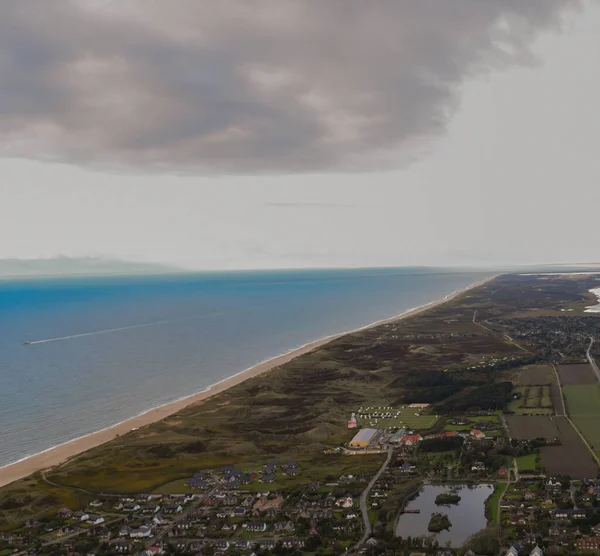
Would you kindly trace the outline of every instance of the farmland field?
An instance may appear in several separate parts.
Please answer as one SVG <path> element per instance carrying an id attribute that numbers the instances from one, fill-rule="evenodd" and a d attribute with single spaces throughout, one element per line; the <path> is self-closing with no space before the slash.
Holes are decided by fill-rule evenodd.
<path id="1" fill-rule="evenodd" d="M 584 444 L 576 431 L 565 417 L 554 417 L 560 432 L 561 445 L 541 448 L 542 460 L 548 474 L 555 475 L 565 474 L 577 479 L 596 477 L 598 473 L 598 468 L 592 455 Z"/>
<path id="2" fill-rule="evenodd" d="M 585 438 L 595 452 L 600 452 L 600 386 L 597 384 L 574 384 L 563 387 L 567 405 L 567 409 L 574 424 Z"/>
<path id="3" fill-rule="evenodd" d="M 506 419 L 512 437 L 521 440 L 532 440 L 541 437 L 548 438 L 559 437 L 560 433 L 554 417 L 546 416 L 507 416 Z"/>
<path id="4" fill-rule="evenodd" d="M 597 383 L 588 385 L 584 384 L 575 384 L 563 386 L 563 391 L 566 399 L 567 409 L 570 416 L 574 418 L 579 415 L 594 416 L 600 416 L 600 385 Z"/>
<path id="5" fill-rule="evenodd" d="M 553 416 L 507 416 L 506 418 L 512 437 L 521 440 L 530 440 L 541 437 L 551 438 L 556 437 L 560 439 L 561 444 L 557 446 L 549 446 L 541 449 L 542 463 L 546 469 L 547 473 L 552 475 L 565 474 L 577 478 L 595 477 L 597 473 L 597 467 L 591 454 L 577 433 L 565 417 Z"/>
<path id="6" fill-rule="evenodd" d="M 554 378 L 552 370 L 548 365 L 532 365 L 521 369 L 519 375 L 519 384 L 522 386 L 548 386 L 553 382 Z"/>
<path id="7" fill-rule="evenodd" d="M 585 438 L 595 452 L 600 456 L 600 415 L 593 416 L 585 415 L 572 416 L 572 420 L 577 428 Z"/>
<path id="8" fill-rule="evenodd" d="M 576 364 L 574 365 L 563 365 L 559 366 L 559 373 L 561 382 L 563 386 L 574 385 L 580 385 L 595 384 L 598 382 L 595 374 L 591 366 L 587 364 Z"/>
<path id="9" fill-rule="evenodd" d="M 542 385 L 540 386 L 526 386 L 518 387 L 513 390 L 513 396 L 517 397 L 511 401 L 508 408 L 516 414 L 543 415 L 552 415 L 554 412 L 553 399 L 550 385 Z"/>

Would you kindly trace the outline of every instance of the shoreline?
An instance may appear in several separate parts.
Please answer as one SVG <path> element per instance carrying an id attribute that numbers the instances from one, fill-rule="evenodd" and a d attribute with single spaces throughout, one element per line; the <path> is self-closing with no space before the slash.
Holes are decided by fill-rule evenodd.
<path id="1" fill-rule="evenodd" d="M 402 320 L 455 299 L 455 298 L 496 278 L 495 275 L 485 279 L 475 282 L 464 288 L 452 292 L 442 298 L 405 311 L 397 315 L 371 323 L 367 325 L 321 338 L 259 363 L 209 386 L 201 391 L 143 412 L 135 416 L 100 430 L 76 438 L 4 466 L 0 468 L 0 488 L 32 474 L 61 464 L 70 459 L 127 433 L 161 420 L 189 406 L 203 402 L 207 399 L 249 379 L 266 373 L 300 356 L 319 348 L 328 343 L 343 336 L 385 324 Z"/>

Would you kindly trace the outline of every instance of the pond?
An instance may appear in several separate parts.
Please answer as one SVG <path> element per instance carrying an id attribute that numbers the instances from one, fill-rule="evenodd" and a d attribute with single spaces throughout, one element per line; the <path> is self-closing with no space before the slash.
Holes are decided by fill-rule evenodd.
<path id="1" fill-rule="evenodd" d="M 486 527 L 487 521 L 485 514 L 485 500 L 495 491 L 492 484 L 481 484 L 479 485 L 427 485 L 422 488 L 419 495 L 406 506 L 406 510 L 414 510 L 419 509 L 421 513 L 406 513 L 401 515 L 396 530 L 396 536 L 404 537 L 435 536 L 441 547 L 445 546 L 449 541 L 451 546 L 457 548 L 464 544 L 470 536 Z M 428 525 L 432 514 L 437 512 L 446 514 L 452 524 L 450 530 L 444 530 L 436 534 L 428 531 Z M 435 501 L 436 497 L 443 493 L 456 493 L 461 496 L 460 503 L 446 506 L 436 506 Z"/>

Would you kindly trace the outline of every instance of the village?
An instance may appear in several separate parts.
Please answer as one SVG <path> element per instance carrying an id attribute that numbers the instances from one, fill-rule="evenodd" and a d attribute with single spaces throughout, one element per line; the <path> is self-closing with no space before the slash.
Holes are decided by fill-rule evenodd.
<path id="1" fill-rule="evenodd" d="M 310 481 L 310 469 L 302 468 L 294 461 L 269 460 L 259 469 L 228 467 L 200 470 L 180 483 L 182 492 L 176 494 L 158 493 L 98 496 L 83 509 L 62 508 L 56 515 L 42 519 L 30 519 L 20 531 L 0 534 L 1 546 L 11 547 L 6 554 L 77 554 L 84 546 L 88 553 L 101 554 L 249 554 L 276 550 L 338 554 L 357 547 L 367 526 L 383 534 L 395 526 L 402 513 L 424 485 L 465 484 L 493 484 L 493 491 L 482 510 L 489 522 L 501 525 L 509 545 L 508 556 L 533 553 L 541 556 L 543 546 L 560 552 L 566 550 L 600 550 L 600 484 L 593 478 L 575 482 L 566 477 L 546 477 L 539 469 L 539 447 L 556 445 L 557 438 L 526 440 L 510 439 L 502 415 L 488 411 L 457 417 L 444 417 L 431 413 L 427 403 L 401 406 L 361 407 L 347 419 L 348 441 L 342 446 L 332 447 L 327 453 L 351 457 L 390 454 L 374 483 L 369 473 L 333 475 L 328 482 Z M 394 538 L 390 541 L 406 549 L 436 548 L 434 536 L 410 539 Z M 374 537 L 361 550 L 377 551 L 378 542 Z M 282 481 L 295 481 L 293 488 L 281 488 Z"/>

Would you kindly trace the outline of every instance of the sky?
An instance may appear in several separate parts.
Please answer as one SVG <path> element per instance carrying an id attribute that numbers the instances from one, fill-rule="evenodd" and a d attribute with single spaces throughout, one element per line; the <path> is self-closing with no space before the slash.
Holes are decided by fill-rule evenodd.
<path id="1" fill-rule="evenodd" d="M 597 163 L 600 125 L 600 0 L 403 0 L 257 1 L 137 0 L 0 0 L 0 259 L 95 257 L 208 269 L 431 265 L 493 265 L 593 262 L 600 260 L 596 215 L 600 202 L 600 167 Z"/>

